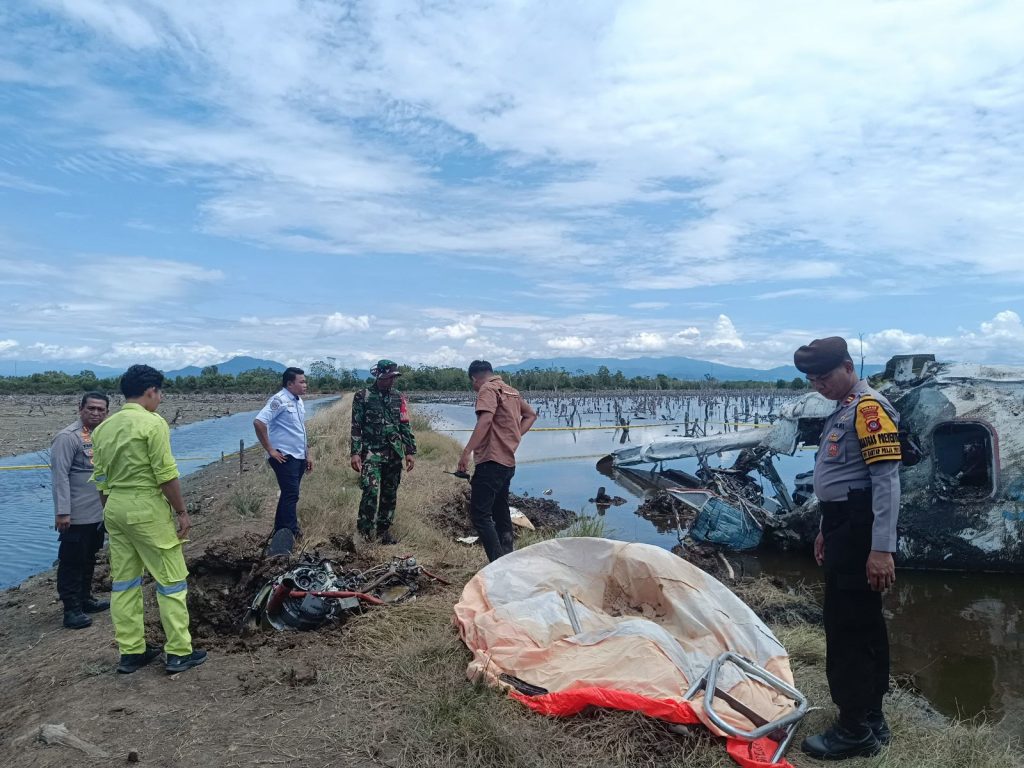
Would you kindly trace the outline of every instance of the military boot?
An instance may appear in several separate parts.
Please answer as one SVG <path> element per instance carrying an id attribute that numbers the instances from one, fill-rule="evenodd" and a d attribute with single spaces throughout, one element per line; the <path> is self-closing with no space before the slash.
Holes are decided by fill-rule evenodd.
<path id="1" fill-rule="evenodd" d="M 96 613 L 108 610 L 110 606 L 110 602 L 107 600 L 100 600 L 90 596 L 88 598 L 83 600 L 81 606 L 83 612 L 87 614 L 92 613 Z"/>
<path id="2" fill-rule="evenodd" d="M 852 730 L 837 722 L 828 730 L 805 739 L 801 746 L 802 751 L 812 757 L 823 760 L 839 760 L 856 757 L 873 756 L 881 750 L 879 742 L 869 726 L 865 723 L 858 730 Z"/>
<path id="3" fill-rule="evenodd" d="M 381 544 L 386 545 L 395 545 L 399 543 L 399 540 L 392 535 L 389 529 L 383 529 L 378 531 L 378 537 Z"/>
<path id="4" fill-rule="evenodd" d="M 71 629 L 82 629 L 91 626 L 92 622 L 91 618 L 84 613 L 80 605 L 76 604 L 65 604 L 63 623 L 63 627 Z"/>
<path id="5" fill-rule="evenodd" d="M 891 740 L 891 732 L 888 724 L 881 709 L 873 710 L 867 712 L 866 722 L 881 745 L 885 746 L 889 744 Z"/>

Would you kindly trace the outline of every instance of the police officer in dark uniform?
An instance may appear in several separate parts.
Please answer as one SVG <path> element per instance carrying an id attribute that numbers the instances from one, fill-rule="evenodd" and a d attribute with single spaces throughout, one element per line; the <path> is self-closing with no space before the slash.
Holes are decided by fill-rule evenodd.
<path id="1" fill-rule="evenodd" d="M 822 760 L 875 755 L 891 736 L 881 708 L 889 682 L 889 645 L 882 609 L 882 593 L 896 581 L 893 555 L 897 547 L 896 527 L 900 500 L 898 415 L 887 399 L 858 377 L 844 338 L 830 337 L 813 341 L 795 351 L 794 362 L 818 393 L 838 404 L 825 422 L 815 460 L 814 487 L 821 511 L 821 528 L 814 545 L 815 558 L 825 573 L 824 616 L 827 649 L 826 670 L 831 696 L 839 711 L 838 721 L 825 732 L 806 738 L 802 745 L 803 752 Z"/>

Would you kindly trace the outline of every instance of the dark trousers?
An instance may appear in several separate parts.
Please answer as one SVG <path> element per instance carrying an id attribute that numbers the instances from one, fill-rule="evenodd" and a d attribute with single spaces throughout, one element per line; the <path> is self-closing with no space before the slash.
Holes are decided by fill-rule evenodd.
<path id="1" fill-rule="evenodd" d="M 866 564 L 870 551 L 873 516 L 870 490 L 851 491 L 846 502 L 822 502 L 822 530 L 825 546 L 824 571 L 825 575 L 824 622 L 826 637 L 826 673 L 833 702 L 839 707 L 841 722 L 849 727 L 862 723 L 867 712 L 881 710 L 882 699 L 889 686 L 889 646 L 886 627 L 882 612 L 882 594 L 871 589 L 867 581 Z"/>
<path id="2" fill-rule="evenodd" d="M 515 472 L 515 467 L 508 467 L 496 462 L 490 461 L 477 464 L 471 482 L 471 492 L 470 511 L 471 519 L 484 546 L 488 558 L 491 562 L 514 550 L 514 538 L 508 499 L 511 480 Z"/>
<path id="3" fill-rule="evenodd" d="M 275 531 L 283 528 L 290 529 L 297 536 L 301 534 L 296 509 L 299 496 L 300 484 L 306 469 L 306 460 L 284 454 L 286 461 L 282 464 L 272 458 L 268 460 L 276 476 L 280 491 L 280 495 L 276 510 L 274 527 Z"/>
<path id="4" fill-rule="evenodd" d="M 103 522 L 96 523 L 71 525 L 69 529 L 59 534 L 59 542 L 57 577 L 57 591 L 65 610 L 77 610 L 90 598 L 97 553 L 103 544 L 105 531 Z"/>

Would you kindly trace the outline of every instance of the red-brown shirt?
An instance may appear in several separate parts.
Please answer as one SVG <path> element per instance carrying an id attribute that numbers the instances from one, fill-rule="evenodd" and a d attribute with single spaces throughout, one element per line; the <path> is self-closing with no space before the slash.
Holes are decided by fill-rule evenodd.
<path id="1" fill-rule="evenodd" d="M 486 461 L 493 461 L 508 467 L 515 467 L 515 452 L 521 440 L 522 401 L 519 391 L 501 381 L 500 376 L 494 375 L 478 390 L 475 408 L 477 414 L 491 412 L 494 416 L 491 429 L 474 453 L 475 463 L 479 464 Z"/>

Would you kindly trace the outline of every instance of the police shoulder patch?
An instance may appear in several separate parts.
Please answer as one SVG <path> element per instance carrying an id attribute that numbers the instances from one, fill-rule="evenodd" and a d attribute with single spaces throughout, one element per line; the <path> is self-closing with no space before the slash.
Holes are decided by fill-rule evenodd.
<path id="1" fill-rule="evenodd" d="M 270 403 L 270 407 L 273 412 L 277 410 L 282 406 L 280 401 L 277 397 L 273 397 Z"/>
<path id="2" fill-rule="evenodd" d="M 862 459 L 868 464 L 880 461 L 900 460 L 902 456 L 897 426 L 880 402 L 873 397 L 865 396 L 857 403 L 855 423 Z"/>

